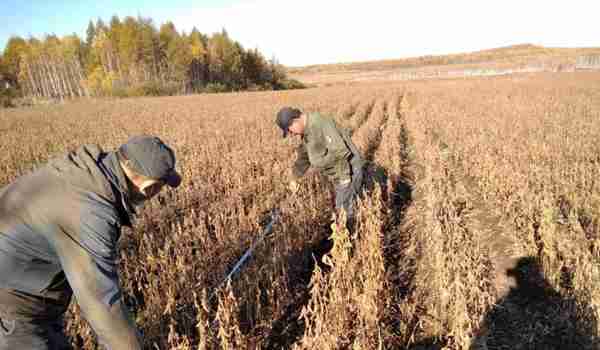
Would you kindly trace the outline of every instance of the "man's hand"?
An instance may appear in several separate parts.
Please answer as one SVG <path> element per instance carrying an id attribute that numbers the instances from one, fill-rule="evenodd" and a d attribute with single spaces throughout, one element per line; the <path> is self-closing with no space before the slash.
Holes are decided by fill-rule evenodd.
<path id="1" fill-rule="evenodd" d="M 346 178 L 348 179 L 344 179 L 340 180 L 339 185 L 343 187 L 346 187 L 351 184 L 351 178 Z"/>
<path id="2" fill-rule="evenodd" d="M 299 185 L 296 181 L 292 180 L 289 184 L 288 187 L 289 191 L 294 195 L 298 192 L 299 186 Z"/>

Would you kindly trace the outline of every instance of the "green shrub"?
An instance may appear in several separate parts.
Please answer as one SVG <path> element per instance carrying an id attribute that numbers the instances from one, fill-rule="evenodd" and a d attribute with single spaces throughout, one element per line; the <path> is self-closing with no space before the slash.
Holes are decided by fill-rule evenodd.
<path id="1" fill-rule="evenodd" d="M 165 83 L 157 81 L 150 81 L 132 86 L 127 88 L 125 95 L 128 97 L 156 96 L 169 96 L 178 95 L 180 92 L 180 84 L 176 82 L 169 82 Z"/>
<path id="2" fill-rule="evenodd" d="M 223 83 L 217 82 L 213 82 L 215 83 L 210 83 L 206 85 L 204 89 L 203 89 L 205 93 L 218 93 L 229 92 L 232 90 Z"/>
<path id="3" fill-rule="evenodd" d="M 286 78 L 276 83 L 274 87 L 274 90 L 282 90 L 301 89 L 305 89 L 306 87 L 304 84 L 297 80 L 296 79 Z"/>
<path id="4" fill-rule="evenodd" d="M 246 90 L 250 92 L 264 91 L 263 87 L 259 85 L 255 84 L 252 84 L 248 86 Z"/>
<path id="5" fill-rule="evenodd" d="M 116 86 L 109 90 L 109 95 L 113 97 L 122 98 L 128 97 L 128 89 L 123 87 L 118 87 Z"/>
<path id="6" fill-rule="evenodd" d="M 180 84 L 176 82 L 170 82 L 162 83 L 157 81 L 153 81 L 142 85 L 143 96 L 170 96 L 177 95 L 181 93 Z"/>
<path id="7" fill-rule="evenodd" d="M 14 100 L 17 96 L 17 91 L 13 88 L 7 88 L 4 87 L 0 88 L 0 108 L 7 108 L 14 107 Z"/>

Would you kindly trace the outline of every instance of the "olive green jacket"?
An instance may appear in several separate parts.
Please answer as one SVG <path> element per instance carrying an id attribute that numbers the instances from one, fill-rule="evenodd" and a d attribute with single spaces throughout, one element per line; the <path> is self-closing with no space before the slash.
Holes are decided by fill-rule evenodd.
<path id="1" fill-rule="evenodd" d="M 316 113 L 311 113 L 307 115 L 307 123 L 302 140 L 302 144 L 297 148 L 297 159 L 293 168 L 293 176 L 296 178 L 303 176 L 309 167 L 312 166 L 327 176 L 336 184 L 340 183 L 349 182 L 352 176 L 352 167 L 362 167 L 365 163 L 349 134 L 345 129 L 338 127 L 336 123 L 332 118 Z"/>

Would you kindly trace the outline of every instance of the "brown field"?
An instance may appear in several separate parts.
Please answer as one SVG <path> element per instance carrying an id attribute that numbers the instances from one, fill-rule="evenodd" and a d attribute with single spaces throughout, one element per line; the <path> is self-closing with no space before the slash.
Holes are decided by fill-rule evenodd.
<path id="1" fill-rule="evenodd" d="M 575 71 L 585 66 L 586 58 L 592 57 L 597 60 L 593 65 L 596 70 L 600 69 L 600 48 L 554 48 L 523 44 L 466 53 L 373 61 L 314 65 L 302 67 L 291 67 L 287 69 L 290 76 L 306 84 L 317 86 L 349 85 L 367 82 L 398 81 L 482 76 L 494 76 L 518 73 L 555 72 Z"/>
<path id="2" fill-rule="evenodd" d="M 161 194 L 144 208 L 133 231 L 125 232 L 121 240 L 121 282 L 148 349 L 599 349 L 600 322 L 600 72 L 534 74 L 454 80 L 365 84 L 292 91 L 90 101 L 17 110 L 0 110 L 0 184 L 5 184 L 50 157 L 86 143 L 99 143 L 109 150 L 139 133 L 157 134 L 175 147 L 184 181 L 180 189 Z M 296 141 L 283 140 L 273 122 L 277 109 L 288 104 L 332 115 L 352 131 L 355 142 L 371 162 L 369 192 L 360 205 L 357 233 L 332 232 L 329 223 L 332 201 L 330 185 L 318 174 L 307 177 L 296 197 L 285 194 Z M 260 231 L 264 212 L 279 206 L 284 213 L 271 238 L 261 246 L 238 278 L 212 301 L 207 297 Z M 74 306 L 66 326 L 77 348 L 95 349 L 94 337 Z"/>

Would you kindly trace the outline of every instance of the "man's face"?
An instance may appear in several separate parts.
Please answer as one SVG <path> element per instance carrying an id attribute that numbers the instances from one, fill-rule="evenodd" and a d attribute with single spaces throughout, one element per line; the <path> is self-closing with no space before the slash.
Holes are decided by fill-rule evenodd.
<path id="1" fill-rule="evenodd" d="M 142 187 L 141 190 L 144 194 L 148 200 L 152 198 L 158 194 L 163 189 L 165 184 L 163 181 L 159 180 L 149 180 L 151 181 L 146 184 L 146 186 Z"/>
<path id="2" fill-rule="evenodd" d="M 138 206 L 151 199 L 159 193 L 164 187 L 166 183 L 163 180 L 150 178 L 136 173 L 126 164 L 122 163 L 120 164 L 126 176 L 128 189 L 128 197 L 133 205 Z"/>
<path id="3" fill-rule="evenodd" d="M 293 122 L 289 127 L 288 130 L 290 134 L 295 136 L 298 135 L 303 135 L 304 131 L 304 124 L 302 120 L 302 118 L 295 118 Z"/>
<path id="4" fill-rule="evenodd" d="M 129 195 L 131 202 L 135 205 L 141 205 L 142 203 L 151 199 L 159 193 L 163 189 L 165 184 L 162 180 L 157 180 L 147 179 L 142 181 L 134 181 L 136 180 L 130 182 Z"/>

